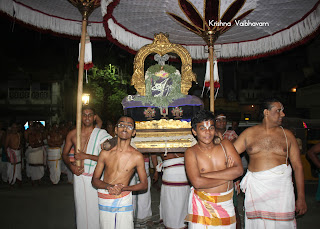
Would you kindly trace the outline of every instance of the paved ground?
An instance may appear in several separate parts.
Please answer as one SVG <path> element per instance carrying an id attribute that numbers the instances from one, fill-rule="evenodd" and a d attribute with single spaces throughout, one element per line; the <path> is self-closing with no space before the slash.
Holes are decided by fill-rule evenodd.
<path id="1" fill-rule="evenodd" d="M 74 213 L 73 186 L 66 182 L 66 177 L 62 175 L 62 181 L 57 185 L 51 185 L 47 176 L 40 186 L 32 186 L 30 182 L 24 181 L 21 188 L 17 187 L 10 189 L 7 184 L 0 184 L 0 201 L 1 205 L 0 220 L 0 228 L 3 229 L 59 229 L 76 229 L 75 222 Z M 308 229 L 319 228 L 320 203 L 315 202 L 315 194 L 317 186 L 316 182 L 310 182 L 306 181 L 306 197 L 309 210 L 306 215 L 297 219 L 298 229 Z M 160 192 L 154 185 L 151 190 L 152 195 L 153 225 L 144 224 L 142 225 L 136 225 L 136 228 L 164 228 L 159 222 L 159 208 Z M 240 207 L 243 202 L 243 194 L 238 197 Z M 242 209 L 239 209 L 242 216 L 243 216 Z"/>

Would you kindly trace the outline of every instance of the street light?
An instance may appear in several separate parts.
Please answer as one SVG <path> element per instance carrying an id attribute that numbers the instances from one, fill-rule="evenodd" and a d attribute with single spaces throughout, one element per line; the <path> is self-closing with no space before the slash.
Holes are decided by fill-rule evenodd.
<path id="1" fill-rule="evenodd" d="M 90 94 L 85 93 L 83 94 L 82 95 L 82 101 L 83 105 L 88 105 L 89 103 L 90 98 Z"/>

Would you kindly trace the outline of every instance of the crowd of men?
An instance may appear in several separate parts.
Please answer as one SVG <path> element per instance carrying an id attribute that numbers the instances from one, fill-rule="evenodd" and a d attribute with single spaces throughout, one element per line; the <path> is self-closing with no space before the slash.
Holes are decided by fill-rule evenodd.
<path id="1" fill-rule="evenodd" d="M 40 185 L 47 170 L 48 171 L 52 184 L 56 184 L 59 182 L 61 173 L 67 174 L 68 178 L 68 182 L 73 183 L 73 175 L 61 160 L 61 154 L 64 144 L 64 139 L 69 131 L 74 128 L 71 122 L 63 122 L 59 124 L 47 124 L 45 127 L 41 122 L 35 121 L 28 121 L 28 127 L 26 130 L 23 124 L 16 122 L 11 122 L 6 130 L 1 128 L 1 163 L 0 170 L 3 183 L 8 183 L 12 189 L 16 184 L 21 187 L 23 177 L 27 177 L 28 181 L 31 181 L 32 185 Z"/>
<path id="2" fill-rule="evenodd" d="M 245 194 L 245 228 L 295 228 L 295 216 L 304 214 L 307 210 L 304 189 L 304 178 L 299 149 L 295 136 L 281 125 L 284 114 L 284 108 L 281 102 L 274 98 L 265 101 L 261 106 L 262 123 L 253 127 L 248 128 L 238 136 L 235 131 L 226 129 L 226 115 L 222 112 L 214 114 L 205 110 L 198 111 L 191 120 L 191 130 L 197 142 L 185 152 L 156 155 L 141 154 L 130 141 L 135 135 L 135 121 L 130 116 L 123 116 L 116 122 L 113 136 L 95 124 L 98 118 L 93 107 L 83 107 L 82 112 L 81 144 L 79 152 L 73 153 L 77 143 L 77 131 L 69 126 L 62 128 L 55 124 L 47 131 L 37 123 L 31 124 L 29 129 L 24 133 L 27 176 L 34 182 L 42 179 L 45 160 L 50 172 L 50 178 L 53 184 L 58 182 L 63 165 L 73 176 L 74 193 L 77 228 L 109 228 L 130 229 L 134 228 L 134 219 L 142 220 L 149 219 L 152 214 L 151 207 L 149 162 L 155 169 L 152 180 L 157 181 L 160 171 L 162 175 L 162 182 L 160 200 L 160 217 L 165 228 L 240 228 L 240 220 L 237 214 L 236 195 L 239 186 Z M 13 172 L 7 174 L 10 184 L 21 179 L 21 171 L 21 153 L 23 136 L 16 125 L 12 125 L 4 143 L 9 162 L 8 166 Z M 249 155 L 249 163 L 240 157 L 244 151 Z M 296 199 L 292 182 L 292 171 L 297 189 Z"/>

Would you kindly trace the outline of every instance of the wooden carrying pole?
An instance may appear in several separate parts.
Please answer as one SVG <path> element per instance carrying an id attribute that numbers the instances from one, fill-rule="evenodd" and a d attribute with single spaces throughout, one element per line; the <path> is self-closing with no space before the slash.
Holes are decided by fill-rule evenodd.
<path id="1" fill-rule="evenodd" d="M 83 80 L 84 64 L 85 46 L 86 32 L 87 24 L 87 20 L 85 17 L 82 22 L 81 44 L 80 53 L 79 69 L 78 76 L 78 80 L 77 101 L 77 105 L 76 126 L 76 140 L 77 142 L 76 147 L 76 151 L 74 152 L 78 153 L 81 149 L 81 128 L 82 120 L 81 122 L 82 115 L 82 111 L 81 113 L 82 108 L 82 104 L 83 84 Z M 80 160 L 76 160 L 76 164 L 77 166 L 81 166 L 81 162 Z"/>
<path id="2" fill-rule="evenodd" d="M 76 142 L 77 140 L 75 154 L 79 152 L 81 149 L 81 139 L 82 111 L 81 113 L 82 108 L 82 104 L 83 82 L 84 64 L 85 46 L 85 42 L 87 29 L 88 19 L 93 10 L 100 6 L 100 0 L 68 0 L 71 4 L 75 6 L 80 12 L 82 16 L 82 23 L 81 40 L 81 44 L 79 62 L 78 82 L 77 99 L 77 103 L 76 126 Z M 81 166 L 81 162 L 80 160 L 76 160 L 76 164 L 77 166 Z"/>
<path id="3" fill-rule="evenodd" d="M 209 55 L 210 71 L 210 111 L 214 112 L 214 46 L 209 46 Z"/>

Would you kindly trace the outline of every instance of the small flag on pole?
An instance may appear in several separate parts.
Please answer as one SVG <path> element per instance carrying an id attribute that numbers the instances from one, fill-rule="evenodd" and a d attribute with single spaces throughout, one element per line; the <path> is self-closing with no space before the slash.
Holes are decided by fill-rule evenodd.
<path id="1" fill-rule="evenodd" d="M 91 44 L 89 35 L 86 33 L 85 51 L 84 60 L 84 70 L 88 70 L 92 68 L 94 66 L 92 62 L 92 46 Z M 81 43 L 79 45 L 79 54 L 78 61 L 80 61 L 80 57 Z M 79 64 L 78 63 L 77 68 L 79 68 Z"/>
<path id="2" fill-rule="evenodd" d="M 206 70 L 204 82 L 201 98 L 202 96 L 203 98 L 204 88 L 208 88 L 210 91 L 210 63 L 208 58 L 206 66 Z M 214 59 L 214 74 L 213 72 L 214 78 L 214 89 L 218 89 L 217 90 L 215 97 L 217 96 L 218 90 L 220 87 L 218 71 L 218 63 L 216 57 Z"/>

